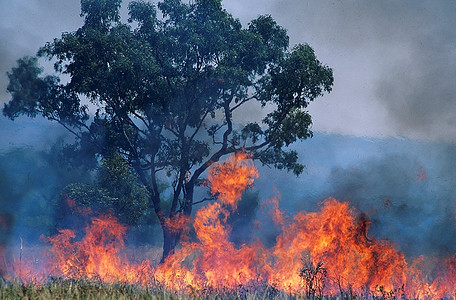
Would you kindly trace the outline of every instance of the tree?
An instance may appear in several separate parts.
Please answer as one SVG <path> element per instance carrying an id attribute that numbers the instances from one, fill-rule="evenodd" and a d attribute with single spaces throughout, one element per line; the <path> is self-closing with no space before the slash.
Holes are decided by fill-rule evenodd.
<path id="1" fill-rule="evenodd" d="M 155 5 L 141 1 L 129 2 L 129 24 L 121 23 L 119 15 L 120 0 L 81 0 L 81 14 L 85 19 L 84 25 L 75 32 L 66 33 L 38 50 L 38 56 L 54 60 L 55 75 L 42 76 L 37 58 L 22 58 L 8 75 L 10 81 L 7 88 L 13 99 L 4 106 L 3 113 L 11 119 L 23 114 L 33 117 L 39 115 L 58 122 L 75 135 L 74 152 L 81 151 L 93 158 L 89 161 L 96 167 L 97 158 L 120 153 L 131 165 L 140 181 L 149 192 L 149 204 L 156 214 L 163 229 L 165 258 L 173 249 L 180 235 L 167 230 L 166 221 L 180 214 L 190 215 L 194 201 L 194 189 L 209 166 L 228 154 L 243 151 L 251 153 L 253 158 L 262 163 L 299 174 L 303 171 L 296 152 L 285 149 L 293 142 L 311 137 L 311 117 L 306 108 L 310 102 L 332 89 L 333 79 L 332 70 L 320 62 L 309 44 L 299 44 L 289 50 L 289 39 L 284 28 L 280 27 L 271 16 L 261 16 L 251 21 L 245 28 L 222 7 L 221 0 L 196 0 L 186 4 L 179 0 L 164 0 Z M 236 118 L 247 104 L 255 102 L 272 109 L 262 120 L 253 120 L 247 124 L 237 124 Z M 169 212 L 163 211 L 158 179 L 162 172 L 172 179 L 173 196 Z M 88 99 L 97 108 L 91 115 L 84 99 Z M 70 76 L 68 82 L 60 80 L 62 75 Z M 157 17 L 157 7 L 162 16 Z"/>

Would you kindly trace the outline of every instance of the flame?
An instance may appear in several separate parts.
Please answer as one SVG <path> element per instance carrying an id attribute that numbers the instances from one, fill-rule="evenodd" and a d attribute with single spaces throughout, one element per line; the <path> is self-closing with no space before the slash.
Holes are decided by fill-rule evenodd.
<path id="1" fill-rule="evenodd" d="M 284 212 L 279 209 L 279 200 L 281 197 L 279 192 L 275 189 L 275 191 L 277 196 L 269 199 L 265 201 L 261 207 L 263 212 L 264 212 L 266 208 L 270 208 L 270 213 L 273 223 L 282 227 L 284 226 L 286 217 L 284 213 Z"/>
<path id="2" fill-rule="evenodd" d="M 94 215 L 94 213 L 91 208 L 87 207 L 82 207 L 77 204 L 76 201 L 75 201 L 68 196 L 70 195 L 64 194 L 65 202 L 69 210 L 81 216 L 88 217 Z"/>
<path id="3" fill-rule="evenodd" d="M 20 264 L 15 263 L 13 267 L 2 266 L 3 270 L 10 268 L 20 278 L 36 276 L 42 274 L 66 278 L 83 278 L 108 282 L 124 282 L 145 285 L 158 284 L 172 290 L 199 294 L 237 289 L 241 286 L 261 286 L 268 285 L 287 293 L 314 296 L 318 294 L 340 296 L 352 294 L 362 297 L 434 299 L 454 296 L 456 289 L 456 256 L 440 259 L 421 256 L 413 260 L 407 260 L 391 241 L 375 239 L 369 236 L 369 217 L 352 209 L 349 203 L 330 198 L 321 202 L 319 212 L 300 212 L 293 216 L 286 215 L 279 207 L 280 195 L 266 201 L 263 205 L 263 211 L 269 210 L 271 220 L 280 232 L 273 247 L 265 247 L 258 239 L 249 244 L 235 245 L 230 239 L 231 228 L 227 222 L 230 215 L 236 208 L 243 192 L 259 174 L 248 154 L 240 153 L 230 157 L 224 162 L 215 164 L 208 171 L 208 181 L 212 194 L 217 196 L 218 200 L 198 210 L 192 219 L 179 214 L 166 223 L 172 232 L 183 232 L 186 236 L 179 247 L 162 264 L 153 266 L 149 259 L 133 264 L 126 255 L 125 235 L 128 230 L 113 217 L 105 214 L 96 217 L 86 226 L 84 235 L 69 229 L 60 230 L 59 234 L 45 239 L 52 246 L 47 254 L 48 264 L 39 273 L 36 264 L 21 256 Z M 195 235 L 189 235 L 192 227 Z M 5 255 L 0 247 L 0 255 Z"/>
<path id="4" fill-rule="evenodd" d="M 51 274 L 66 278 L 79 279 L 83 278 L 100 280 L 111 283 L 116 282 L 144 283 L 149 280 L 152 270 L 148 261 L 136 265 L 129 263 L 124 253 L 125 248 L 124 239 L 126 228 L 118 223 L 117 219 L 111 216 L 105 215 L 93 219 L 91 224 L 85 229 L 86 235 L 79 241 L 74 241 L 76 236 L 74 231 L 69 229 L 61 230 L 59 234 L 46 240 L 52 244 L 50 253 L 52 257 L 51 266 Z"/>
<path id="5" fill-rule="evenodd" d="M 162 283 L 168 288 L 176 290 L 184 290 L 188 288 L 199 290 L 208 288 L 215 289 L 227 288 L 231 289 L 258 279 L 258 270 L 256 269 L 258 253 L 261 247 L 251 247 L 244 245 L 237 249 L 229 239 L 230 229 L 226 222 L 230 214 L 229 208 L 235 209 L 243 191 L 253 183 L 253 179 L 257 177 L 258 173 L 248 155 L 244 153 L 239 153 L 229 157 L 224 163 L 215 163 L 209 170 L 208 180 L 211 185 L 211 193 L 218 196 L 219 202 L 212 203 L 197 212 L 193 224 L 199 242 L 188 243 L 184 242 L 180 251 L 167 258 L 164 263 L 157 268 L 155 275 L 157 280 Z"/>
<path id="6" fill-rule="evenodd" d="M 241 198 L 243 191 L 253 183 L 254 179 L 259 176 L 258 172 L 248 154 L 241 152 L 231 156 L 223 163 L 214 163 L 209 170 L 208 180 L 211 186 L 211 193 L 214 195 L 218 195 L 218 199 L 223 203 L 229 205 L 234 209 L 236 209 L 238 200 Z"/>
<path id="7" fill-rule="evenodd" d="M 366 235 L 364 226 L 369 226 L 361 222 L 357 222 L 353 212 L 346 203 L 339 202 L 332 197 L 323 202 L 321 212 L 304 214 L 300 213 L 295 216 L 292 222 L 283 228 L 283 234 L 279 236 L 273 254 L 278 260 L 275 271 L 271 279 L 275 285 L 280 285 L 283 290 L 286 286 L 297 292 L 301 287 L 301 282 L 299 276 L 299 270 L 302 266 L 301 257 L 303 253 L 309 253 L 311 258 L 316 263 L 323 261 L 328 270 L 327 290 L 331 293 L 336 293 L 341 287 L 346 289 L 350 287 L 354 290 L 360 292 L 366 289 L 373 290 L 377 285 L 381 285 L 390 290 L 402 283 L 403 275 L 403 269 L 406 265 L 405 258 L 388 243 L 369 240 Z"/>
<path id="8" fill-rule="evenodd" d="M 166 220 L 166 225 L 169 231 L 176 234 L 182 232 L 184 233 L 184 235 L 188 234 L 188 227 L 190 222 L 190 218 L 182 213 L 179 213 L 174 216 L 173 217 Z"/>

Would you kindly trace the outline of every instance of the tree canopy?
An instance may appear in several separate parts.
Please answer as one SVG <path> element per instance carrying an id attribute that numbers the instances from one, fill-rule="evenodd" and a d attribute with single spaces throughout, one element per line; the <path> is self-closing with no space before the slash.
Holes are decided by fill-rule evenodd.
<path id="1" fill-rule="evenodd" d="M 75 153 L 82 152 L 91 157 L 89 166 L 96 167 L 102 158 L 119 155 L 127 160 L 150 196 L 150 206 L 155 212 L 164 230 L 165 244 L 165 255 L 172 250 L 175 240 L 166 229 L 166 220 L 180 213 L 191 214 L 194 188 L 207 168 L 225 155 L 242 151 L 251 153 L 253 158 L 265 164 L 289 170 L 299 175 L 303 170 L 303 165 L 298 162 L 298 153 L 286 149 L 291 143 L 311 137 L 312 118 L 306 109 L 309 103 L 332 89 L 333 79 L 332 69 L 322 64 L 316 57 L 314 50 L 308 44 L 300 44 L 290 48 L 287 32 L 270 16 L 261 16 L 253 20 L 245 27 L 224 9 L 220 0 L 199 0 L 186 3 L 179 0 L 164 0 L 156 4 L 142 1 L 132 1 L 128 4 L 129 14 L 128 23 L 123 23 L 119 15 L 121 0 L 81 0 L 81 15 L 85 21 L 83 26 L 74 32 L 66 33 L 43 46 L 38 52 L 38 57 L 46 57 L 54 62 L 55 75 L 43 76 L 36 57 L 24 57 L 8 74 L 10 82 L 7 89 L 13 98 L 4 106 L 3 113 L 11 119 L 23 114 L 33 117 L 39 115 L 60 123 L 76 136 L 76 141 L 71 147 Z M 254 102 L 271 111 L 261 120 L 252 120 L 246 124 L 239 124 L 236 119 L 248 104 Z M 161 172 L 172 179 L 173 197 L 169 213 L 164 215 L 158 180 Z M 97 109 L 89 111 L 89 104 Z"/>

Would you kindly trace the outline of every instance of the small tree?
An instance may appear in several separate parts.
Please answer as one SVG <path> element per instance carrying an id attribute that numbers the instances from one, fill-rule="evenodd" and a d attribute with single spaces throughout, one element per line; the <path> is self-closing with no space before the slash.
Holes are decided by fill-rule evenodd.
<path id="1" fill-rule="evenodd" d="M 121 23 L 119 15 L 120 0 L 81 0 L 81 14 L 85 19 L 84 25 L 75 32 L 65 33 L 39 50 L 38 55 L 54 59 L 56 75 L 42 77 L 36 58 L 27 57 L 19 60 L 17 65 L 9 74 L 8 89 L 13 98 L 3 109 L 4 114 L 12 119 L 23 114 L 33 117 L 39 115 L 58 122 L 77 137 L 72 149 L 91 155 L 92 166 L 96 166 L 98 157 L 105 157 L 117 152 L 128 160 L 140 181 L 150 194 L 149 205 L 155 212 L 163 229 L 165 258 L 173 249 L 180 235 L 168 230 L 165 222 L 179 213 L 189 215 L 192 210 L 194 190 L 202 175 L 212 163 L 219 161 L 225 155 L 241 151 L 251 152 L 254 160 L 299 174 L 303 171 L 296 152 L 284 149 L 293 142 L 311 137 L 311 117 L 305 109 L 311 101 L 331 90 L 333 82 L 332 70 L 318 61 L 312 48 L 306 44 L 296 45 L 290 52 L 286 30 L 277 25 L 271 16 L 262 16 L 252 20 L 246 29 L 222 7 L 221 0 L 197 0 L 186 4 L 179 0 L 164 0 L 156 4 L 163 17 L 157 17 L 156 5 L 140 1 L 129 2 L 130 24 Z M 253 120 L 246 124 L 236 124 L 236 117 L 248 103 L 253 102 L 272 109 L 262 120 Z M 161 172 L 172 178 L 173 198 L 168 214 L 164 213 L 158 181 Z M 83 102 L 87 97 L 97 110 L 91 115 Z M 61 75 L 68 75 L 70 79 L 66 84 L 59 79 Z"/>

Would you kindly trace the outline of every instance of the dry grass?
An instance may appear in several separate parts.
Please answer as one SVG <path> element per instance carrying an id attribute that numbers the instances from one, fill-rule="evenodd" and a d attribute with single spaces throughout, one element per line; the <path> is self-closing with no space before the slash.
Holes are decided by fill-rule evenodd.
<path id="1" fill-rule="evenodd" d="M 46 284 L 42 285 L 24 284 L 7 282 L 3 282 L 0 286 L 0 298 L 3 299 L 89 299 L 169 299 L 183 299 L 179 296 L 166 291 L 162 291 L 154 289 L 145 289 L 134 285 L 118 284 L 108 284 L 92 281 L 76 280 L 53 280 Z"/>
<path id="2" fill-rule="evenodd" d="M 16 282 L 8 282 L 4 281 L 0 282 L 0 299 L 35 299 L 40 300 L 57 299 L 61 300 L 72 299 L 117 299 L 121 300 L 132 299 L 144 300 L 148 299 L 161 300 L 171 300 L 175 299 L 194 300 L 198 299 L 213 300 L 220 299 L 267 300 L 310 299 L 343 299 L 334 297 L 312 298 L 308 298 L 301 296 L 292 296 L 278 291 L 270 287 L 265 287 L 256 291 L 240 290 L 235 292 L 231 291 L 214 293 L 208 293 L 207 295 L 187 294 L 180 294 L 168 291 L 159 287 L 147 288 L 142 288 L 138 286 L 118 283 L 119 284 L 108 284 L 100 282 L 81 280 L 53 280 L 41 285 L 27 284 L 23 284 Z"/>

